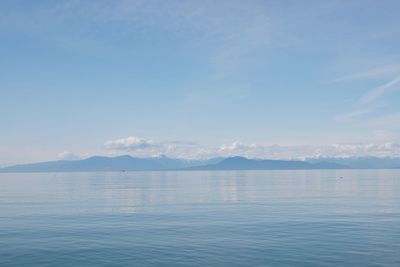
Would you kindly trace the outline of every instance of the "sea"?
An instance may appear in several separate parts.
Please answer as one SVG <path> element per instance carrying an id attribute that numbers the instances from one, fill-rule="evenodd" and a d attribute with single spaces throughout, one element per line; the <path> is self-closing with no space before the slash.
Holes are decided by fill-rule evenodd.
<path id="1" fill-rule="evenodd" d="M 0 173 L 0 266 L 248 266 L 400 266 L 400 170 L 278 170 L 274 171 L 179 171 L 131 172 L 51 173 Z"/>

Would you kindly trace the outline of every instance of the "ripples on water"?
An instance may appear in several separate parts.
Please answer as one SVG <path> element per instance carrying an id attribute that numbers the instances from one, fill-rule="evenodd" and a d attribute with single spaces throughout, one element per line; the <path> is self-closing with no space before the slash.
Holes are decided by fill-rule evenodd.
<path id="1" fill-rule="evenodd" d="M 373 170 L 315 171 L 150 172 L 104 173 L 70 173 L 0 174 L 0 266 L 240 266 L 400 266 L 400 170 Z"/>

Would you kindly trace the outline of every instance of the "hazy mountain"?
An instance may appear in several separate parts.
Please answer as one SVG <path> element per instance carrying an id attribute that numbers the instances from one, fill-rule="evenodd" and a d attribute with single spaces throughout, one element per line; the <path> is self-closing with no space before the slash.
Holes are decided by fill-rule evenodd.
<path id="1" fill-rule="evenodd" d="M 207 160 L 193 160 L 173 159 L 162 156 L 163 157 L 147 158 L 138 158 L 125 155 L 127 156 L 109 157 L 96 156 L 81 160 L 68 160 L 44 162 L 38 163 L 17 165 L 3 168 L 0 168 L 0 172 L 65 172 L 88 171 L 121 171 L 126 170 L 126 171 L 149 170 L 169 170 L 180 169 L 207 164 L 215 163 L 223 159 L 220 158 L 215 158 Z"/>
<path id="2" fill-rule="evenodd" d="M 301 169 L 367 169 L 400 168 L 400 158 L 377 158 L 373 157 L 353 158 L 330 158 L 308 159 L 304 161 L 288 160 L 272 160 L 248 159 L 244 157 L 214 158 L 206 160 L 194 160 L 174 159 L 163 156 L 151 158 L 138 158 L 125 155 L 127 156 L 110 157 L 96 156 L 81 160 L 66 160 L 17 165 L 8 167 L 0 168 L 0 172 L 62 172 L 91 171 L 125 171 L 168 170 L 256 170 Z"/>
<path id="3" fill-rule="evenodd" d="M 383 169 L 387 168 L 389 169 L 396 168 L 400 168 L 400 158 L 393 158 L 385 157 L 387 158 L 369 157 L 352 157 L 348 158 L 327 158 L 309 159 L 305 160 L 311 163 L 316 164 L 324 162 L 330 162 L 345 165 L 355 169 Z"/>
<path id="4" fill-rule="evenodd" d="M 242 157 L 231 157 L 223 160 L 215 164 L 211 164 L 202 166 L 191 167 L 190 169 L 195 170 L 273 170 L 308 169 L 348 169 L 349 167 L 344 165 L 335 163 L 327 162 L 323 162 L 313 163 L 301 161 L 281 160 L 271 160 L 249 159 Z"/>

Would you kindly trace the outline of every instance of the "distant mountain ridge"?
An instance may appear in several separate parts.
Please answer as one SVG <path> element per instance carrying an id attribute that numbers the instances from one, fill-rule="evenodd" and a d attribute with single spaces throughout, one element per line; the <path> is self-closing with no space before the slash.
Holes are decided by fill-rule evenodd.
<path id="1" fill-rule="evenodd" d="M 144 158 L 138 158 L 126 155 L 124 156 L 111 157 L 95 156 L 81 160 L 65 160 L 44 162 L 28 164 L 24 164 L 0 168 L 0 172 L 76 172 L 83 171 L 81 172 L 106 171 L 139 171 L 162 170 L 176 170 L 196 166 L 218 162 L 220 158 L 214 158 L 207 160 L 193 160 L 173 159 L 166 157 Z"/>
<path id="2" fill-rule="evenodd" d="M 96 156 L 80 160 L 65 160 L 44 162 L 28 164 L 23 164 L 0 168 L 0 172 L 84 172 L 107 171 L 147 171 L 170 170 L 300 170 L 323 169 L 368 169 L 391 168 L 400 168 L 400 158 L 330 158 L 308 159 L 303 161 L 297 160 L 279 160 L 257 159 L 250 159 L 238 156 L 225 158 L 214 158 L 206 160 L 190 160 L 169 158 L 164 156 L 151 158 L 138 158 L 126 155 L 124 156 L 110 157 Z"/>
<path id="3" fill-rule="evenodd" d="M 219 158 L 215 158 L 207 160 L 194 160 L 172 159 L 167 157 L 147 158 L 138 158 L 125 155 L 127 156 L 110 157 L 96 156 L 81 160 L 67 160 L 44 162 L 38 163 L 17 165 L 3 168 L 0 169 L 0 172 L 74 172 L 113 171 L 140 171 L 163 170 L 216 170 L 220 169 L 229 170 L 248 170 L 252 169 L 256 170 L 267 169 L 315 169 L 319 168 L 326 169 L 349 168 L 346 166 L 334 163 L 323 162 L 312 164 L 307 162 L 299 161 L 265 160 L 248 159 L 243 157 Z"/>
<path id="4" fill-rule="evenodd" d="M 329 162 L 325 162 L 311 163 L 303 161 L 281 160 L 272 160 L 252 159 L 248 159 L 244 157 L 237 156 L 233 157 L 227 158 L 215 164 L 200 166 L 191 167 L 190 169 L 195 170 L 298 170 L 305 169 L 303 170 L 312 169 L 348 169 L 349 167 L 345 165 L 334 163 Z"/>

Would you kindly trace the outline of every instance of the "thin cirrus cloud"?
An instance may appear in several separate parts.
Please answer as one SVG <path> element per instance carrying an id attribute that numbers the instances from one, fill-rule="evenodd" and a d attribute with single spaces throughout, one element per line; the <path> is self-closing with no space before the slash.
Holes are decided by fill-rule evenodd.
<path id="1" fill-rule="evenodd" d="M 188 39 L 193 38 L 200 42 L 206 42 L 212 45 L 209 56 L 218 67 L 225 69 L 228 62 L 235 65 L 242 59 L 250 54 L 256 49 L 269 43 L 272 33 L 272 15 L 262 8 L 263 4 L 255 2 L 251 3 L 245 3 L 241 1 L 220 2 L 210 1 L 112 1 L 95 1 L 97 2 L 75 0 L 53 2 L 45 7 L 35 8 L 31 13 L 25 13 L 18 10 L 9 10 L 7 14 L 0 11 L 4 18 L 0 22 L 0 26 L 14 28 L 65 43 L 68 39 L 73 46 L 90 43 L 94 45 L 96 38 L 101 37 L 103 28 L 98 25 L 116 25 L 118 30 L 113 32 L 112 37 L 127 37 L 157 28 L 160 30 L 180 38 Z M 82 22 L 77 25 L 76 21 Z"/>
<path id="2" fill-rule="evenodd" d="M 364 95 L 361 99 L 362 102 L 365 103 L 369 103 L 377 99 L 386 93 L 397 89 L 400 88 L 400 76 L 397 76 L 397 77 L 386 83 L 382 85 L 371 90 Z"/>
<path id="3" fill-rule="evenodd" d="M 335 119 L 339 121 L 349 120 L 360 116 L 368 114 L 376 110 L 376 108 L 368 107 L 366 108 L 364 108 L 352 111 L 347 113 L 343 113 L 336 116 Z"/>
<path id="4" fill-rule="evenodd" d="M 384 98 L 386 94 L 396 91 L 400 88 L 400 65 L 398 64 L 372 69 L 365 72 L 349 75 L 342 78 L 335 80 L 341 82 L 346 82 L 362 80 L 372 80 L 381 79 L 385 78 L 390 77 L 391 79 L 385 83 L 378 86 L 369 90 L 360 97 L 358 102 L 354 105 L 359 107 L 355 110 L 340 114 L 336 115 L 334 119 L 341 120 L 349 120 L 357 118 L 364 115 L 371 114 L 380 109 L 388 105 L 389 104 L 377 103 L 378 99 Z"/>
<path id="5" fill-rule="evenodd" d="M 1 153 L 7 162 L 27 159 L 31 149 L 18 141 L 17 135 L 25 132 L 25 126 L 32 122 L 32 134 L 23 137 L 26 143 L 37 144 L 36 137 L 41 136 L 41 144 L 47 144 L 47 151 L 35 145 L 37 159 L 47 159 L 66 149 L 80 148 L 93 154 L 116 154 L 127 153 L 139 156 L 154 156 L 164 154 L 175 157 L 195 158 L 235 154 L 267 158 L 287 158 L 329 154 L 338 155 L 354 153 L 330 147 L 332 142 L 356 142 L 360 140 L 399 143 L 398 108 L 398 89 L 400 85 L 400 61 L 395 44 L 399 42 L 398 27 L 398 2 L 324 1 L 296 1 L 289 5 L 278 1 L 190 1 L 130 0 L 107 1 L 60 0 L 37 2 L 24 6 L 15 1 L 0 2 L 0 28 L 4 41 L 4 53 L 3 68 L 10 71 L 5 73 L 4 90 L 0 107 L 5 121 L 15 122 L 15 126 L 2 131 L 3 148 L 12 143 L 15 157 L 6 152 Z M 133 136 L 109 141 L 99 147 L 111 135 L 129 132 L 133 124 L 140 132 L 155 133 L 183 140 L 188 136 L 201 141 L 204 145 L 172 141 L 157 141 Z M 62 135 L 69 129 L 72 118 L 78 130 L 95 134 L 96 138 L 85 135 L 70 135 L 65 142 L 75 146 L 65 149 L 63 143 L 51 142 L 53 136 Z M 325 87 L 339 87 L 339 90 L 324 91 L 319 80 L 333 80 L 336 70 L 346 70 L 343 76 Z M 300 144 L 304 137 L 326 145 L 300 146 L 285 146 L 285 144 Z M 30 105 L 18 105 L 25 91 L 34 92 Z M 74 111 L 85 115 L 75 117 L 67 100 L 73 97 Z M 65 152 L 60 154 L 58 158 L 75 158 L 81 156 Z M 57 106 L 57 112 L 48 112 L 62 99 L 63 105 Z M 93 102 L 92 112 L 84 112 L 88 104 Z M 103 123 L 95 123 L 104 115 Z M 48 99 L 49 106 L 40 102 Z M 234 142 L 238 137 L 245 142 Z M 269 145 L 278 142 L 283 146 Z M 43 115 L 38 119 L 37 112 Z"/>
<path id="6" fill-rule="evenodd" d="M 358 80 L 373 79 L 382 78 L 393 77 L 393 75 L 398 75 L 400 72 L 400 64 L 393 64 L 389 65 L 377 68 L 373 68 L 369 70 L 362 72 L 351 74 L 334 80 L 335 82 L 350 81 Z"/>

